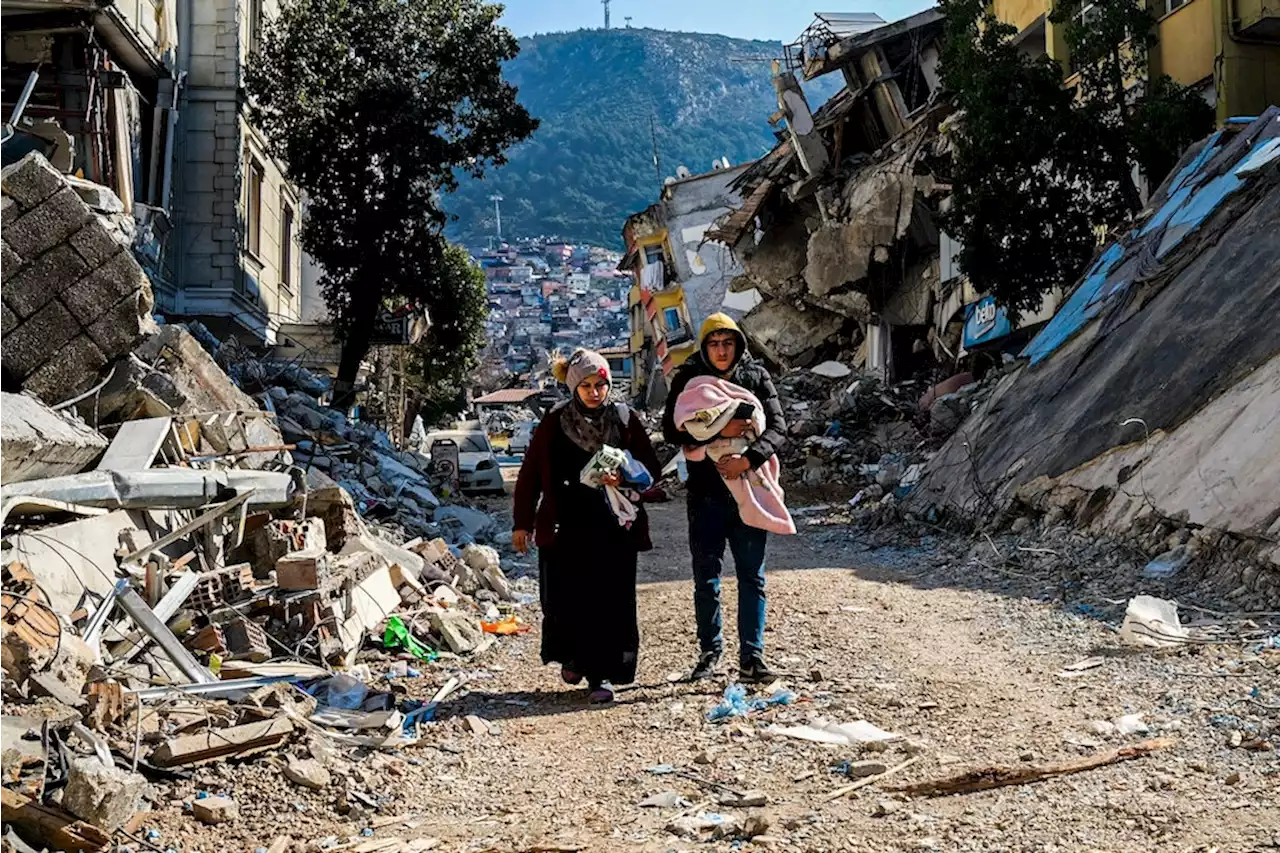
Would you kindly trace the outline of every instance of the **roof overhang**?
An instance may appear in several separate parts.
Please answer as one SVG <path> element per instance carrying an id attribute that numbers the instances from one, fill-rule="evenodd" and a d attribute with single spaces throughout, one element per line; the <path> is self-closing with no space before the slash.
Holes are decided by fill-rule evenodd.
<path id="1" fill-rule="evenodd" d="M 91 28 L 100 36 L 114 60 L 132 76 L 157 79 L 173 76 L 160 57 L 155 56 L 117 9 L 107 0 L 5 0 L 2 11 L 5 33 L 24 32 L 70 32 Z"/>

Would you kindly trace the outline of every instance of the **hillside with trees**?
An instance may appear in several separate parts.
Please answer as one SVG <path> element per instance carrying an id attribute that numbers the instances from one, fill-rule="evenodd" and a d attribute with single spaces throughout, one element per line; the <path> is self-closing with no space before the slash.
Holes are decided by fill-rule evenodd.
<path id="1" fill-rule="evenodd" d="M 761 156 L 777 141 L 767 119 L 778 108 L 771 80 L 771 60 L 782 56 L 782 43 L 734 39 L 725 36 L 638 29 L 611 29 L 549 34 L 520 39 L 520 52 L 504 69 L 506 78 L 519 88 L 519 101 L 542 123 L 531 139 L 511 149 L 508 164 L 478 180 L 463 179 L 457 192 L 443 199 L 445 208 L 458 219 L 448 229 L 452 239 L 480 245 L 494 231 L 492 194 L 502 194 L 503 233 L 507 236 L 552 236 L 618 247 L 623 218 L 655 201 L 662 180 L 682 164 L 695 173 L 709 170 L 716 158 L 727 157 L 733 165 Z M 838 75 L 831 75 L 809 90 L 815 106 L 839 89 Z M 653 163 L 656 148 L 661 171 Z"/>

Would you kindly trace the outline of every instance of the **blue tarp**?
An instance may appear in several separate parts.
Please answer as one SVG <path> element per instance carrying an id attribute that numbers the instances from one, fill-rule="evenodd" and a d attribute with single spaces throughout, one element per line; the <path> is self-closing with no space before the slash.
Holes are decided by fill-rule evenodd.
<path id="1" fill-rule="evenodd" d="M 1253 140 L 1253 144 L 1229 169 L 1209 168 L 1224 149 L 1238 138 L 1236 134 L 1215 133 L 1196 156 L 1169 181 L 1164 201 L 1143 226 L 1110 245 L 1096 261 L 1082 282 L 1049 323 L 1020 354 L 1036 365 L 1051 355 L 1132 284 L 1133 264 L 1121 263 L 1129 255 L 1147 250 L 1156 261 L 1165 259 L 1203 225 L 1205 221 L 1263 165 L 1280 157 L 1275 128 L 1265 126 L 1280 123 L 1280 114 L 1273 108 L 1239 133 Z M 966 347 L 970 327 L 966 321 Z"/>

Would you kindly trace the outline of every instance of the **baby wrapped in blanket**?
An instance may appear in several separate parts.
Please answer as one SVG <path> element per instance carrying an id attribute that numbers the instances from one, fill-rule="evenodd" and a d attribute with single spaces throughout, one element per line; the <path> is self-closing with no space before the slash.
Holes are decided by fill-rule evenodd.
<path id="1" fill-rule="evenodd" d="M 707 443 L 695 448 L 685 448 L 686 459 L 696 462 L 706 457 L 716 461 L 728 456 L 742 454 L 765 429 L 763 408 L 754 393 L 718 377 L 700 376 L 691 380 L 677 399 L 674 412 L 676 425 L 698 441 Z M 795 534 L 796 528 L 785 503 L 783 490 L 780 484 L 780 464 L 775 455 L 745 476 L 725 481 L 738 506 L 742 521 L 750 526 L 781 534 Z M 744 419 L 747 414 L 752 426 L 739 437 L 727 438 L 720 435 L 731 420 Z"/>

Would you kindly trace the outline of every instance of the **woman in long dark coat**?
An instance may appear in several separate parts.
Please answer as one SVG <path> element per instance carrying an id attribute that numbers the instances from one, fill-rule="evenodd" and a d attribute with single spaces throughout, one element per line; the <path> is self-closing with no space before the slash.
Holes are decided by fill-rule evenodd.
<path id="1" fill-rule="evenodd" d="M 539 550 L 540 588 L 543 617 L 541 656 L 544 663 L 561 663 L 563 681 L 572 685 L 587 679 L 593 704 L 613 701 L 613 685 L 634 682 L 639 643 L 636 607 L 637 553 L 651 548 L 648 521 L 643 506 L 629 527 L 623 525 L 611 510 L 602 489 L 581 484 L 581 472 L 595 453 L 606 445 L 628 451 L 656 477 L 660 466 L 641 420 L 625 406 L 608 402 L 611 375 L 606 360 L 596 352 L 580 350 L 553 365 L 553 373 L 570 388 L 572 399 L 553 408 L 541 421 L 526 452 L 515 490 L 513 547 L 523 553 L 533 539 Z"/>

